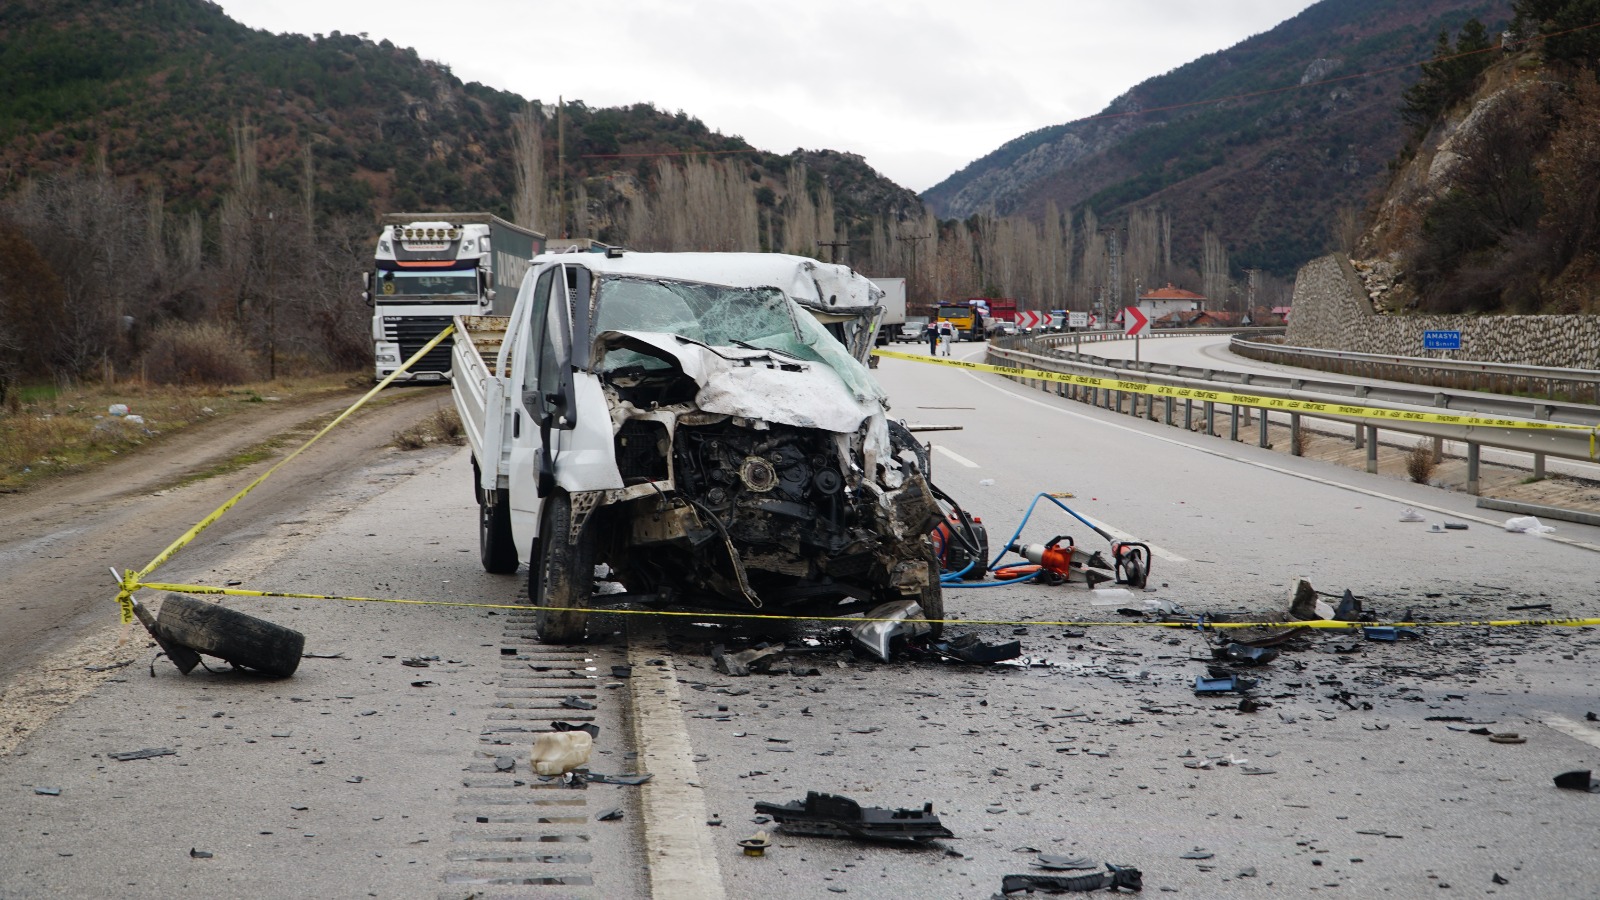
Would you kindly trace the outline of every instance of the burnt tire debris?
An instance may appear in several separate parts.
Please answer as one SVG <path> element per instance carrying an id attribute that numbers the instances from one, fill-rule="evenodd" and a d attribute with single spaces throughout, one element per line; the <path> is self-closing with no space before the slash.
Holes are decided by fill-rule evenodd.
<path id="1" fill-rule="evenodd" d="M 167 594 L 153 622 L 147 622 L 146 627 L 183 674 L 188 674 L 200 661 L 196 653 L 220 658 L 238 668 L 251 670 L 270 677 L 284 678 L 294 675 L 304 652 L 305 637 L 300 632 L 230 608 L 177 594 Z"/>

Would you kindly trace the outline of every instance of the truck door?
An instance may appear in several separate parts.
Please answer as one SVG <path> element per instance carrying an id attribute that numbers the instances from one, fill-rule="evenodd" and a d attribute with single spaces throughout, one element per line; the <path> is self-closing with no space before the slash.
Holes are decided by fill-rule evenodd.
<path id="1" fill-rule="evenodd" d="M 537 531 L 542 498 L 548 489 L 554 461 L 549 457 L 556 444 L 555 436 L 571 419 L 562 410 L 570 409 L 571 383 L 571 336 L 566 285 L 559 266 L 549 266 L 538 276 L 526 319 L 518 339 L 518 357 L 514 372 L 519 392 L 513 407 L 509 488 L 514 538 L 519 548 L 532 547 Z"/>

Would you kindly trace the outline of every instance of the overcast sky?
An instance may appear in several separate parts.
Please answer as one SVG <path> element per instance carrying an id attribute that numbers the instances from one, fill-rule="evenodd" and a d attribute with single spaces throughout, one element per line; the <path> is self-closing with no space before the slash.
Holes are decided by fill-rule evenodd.
<path id="1" fill-rule="evenodd" d="M 1111 100 L 1144 79 L 1264 31 L 1313 4 L 1310 0 L 965 0 L 615 0 L 598 3 L 535 3 L 495 0 L 444 3 L 396 0 L 221 0 L 227 14 L 249 26 L 274 32 L 362 34 L 414 49 L 424 58 L 448 64 L 457 76 L 552 104 L 561 95 L 597 107 L 649 102 L 668 112 L 684 111 L 724 134 L 741 136 L 757 148 L 785 154 L 798 147 L 856 152 L 887 177 L 919 193 L 1007 141 L 1030 131 L 1097 113 Z"/>

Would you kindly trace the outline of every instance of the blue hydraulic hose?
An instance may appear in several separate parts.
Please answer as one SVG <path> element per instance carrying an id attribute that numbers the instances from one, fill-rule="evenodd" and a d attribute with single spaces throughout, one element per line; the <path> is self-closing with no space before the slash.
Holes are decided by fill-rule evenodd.
<path id="1" fill-rule="evenodd" d="M 1101 536 L 1111 540 L 1102 530 L 1067 506 L 1057 498 L 1041 491 L 1033 498 L 1015 531 L 989 565 L 987 571 L 995 571 L 1000 561 L 1015 543 L 1032 515 L 1036 506 L 1040 499 L 1047 499 Z M 957 572 L 941 574 L 940 581 L 942 587 L 959 588 L 979 588 L 1003 586 L 1031 580 L 1039 575 L 1037 571 L 1016 578 L 999 581 L 967 583 L 961 581 L 961 576 L 968 572 L 975 563 L 969 562 L 967 566 Z"/>

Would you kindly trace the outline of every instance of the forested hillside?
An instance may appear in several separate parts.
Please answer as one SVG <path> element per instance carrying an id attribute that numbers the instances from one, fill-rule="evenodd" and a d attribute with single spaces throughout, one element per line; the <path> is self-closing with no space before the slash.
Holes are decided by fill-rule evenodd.
<path id="1" fill-rule="evenodd" d="M 1357 249 L 1358 269 L 1367 276 L 1371 295 L 1382 312 L 1600 313 L 1600 81 L 1600 4 L 1584 0 L 1517 0 L 1508 48 L 1493 47 L 1481 23 L 1469 20 L 1453 34 L 1443 33 L 1421 80 L 1406 92 L 1404 107 L 1410 141 L 1396 165 L 1393 179 Z"/>
<path id="2" fill-rule="evenodd" d="M 235 346 L 223 356 L 246 368 L 360 366 L 368 350 L 355 276 L 370 263 L 376 214 L 399 210 L 487 210 L 554 235 L 579 234 L 643 249 L 783 250 L 872 264 L 871 250 L 901 249 L 882 234 L 885 222 L 922 219 L 921 201 L 874 172 L 860 157 L 822 149 L 775 154 L 711 130 L 687 112 L 666 112 L 644 102 L 621 108 L 590 108 L 579 100 L 556 107 L 477 83 L 462 83 L 444 66 L 384 40 L 352 35 L 273 35 L 238 24 L 207 0 L 9 0 L 0 11 L 0 221 L 21 244 L 0 273 L 0 347 L 25 351 L 0 354 L 0 382 L 46 376 L 62 381 L 149 364 L 153 343 L 171 342 L 176 326 L 221 326 Z M 880 274 L 894 261 L 879 257 Z"/>
<path id="3" fill-rule="evenodd" d="M 1427 58 L 1442 27 L 1453 29 L 1474 15 L 1495 30 L 1511 18 L 1511 0 L 1324 0 L 1278 26 L 1224 51 L 1206 55 L 1132 88 L 1094 118 L 1050 127 L 1015 139 L 926 192 L 923 198 L 942 216 L 964 216 L 986 211 L 1042 216 L 1048 202 L 1077 215 L 1093 210 L 1100 222 L 1121 221 L 1132 208 L 1156 209 L 1171 220 L 1172 252 L 1182 259 L 1200 259 L 1208 230 L 1231 255 L 1232 266 L 1290 277 L 1300 264 L 1330 248 L 1342 210 L 1357 211 L 1386 183 L 1389 164 L 1405 145 L 1401 93 L 1419 77 L 1414 63 Z"/>

